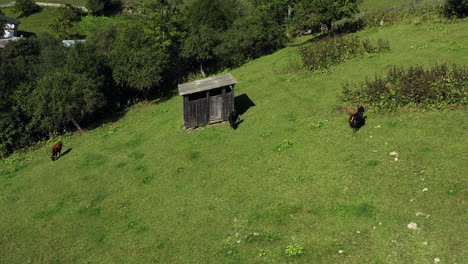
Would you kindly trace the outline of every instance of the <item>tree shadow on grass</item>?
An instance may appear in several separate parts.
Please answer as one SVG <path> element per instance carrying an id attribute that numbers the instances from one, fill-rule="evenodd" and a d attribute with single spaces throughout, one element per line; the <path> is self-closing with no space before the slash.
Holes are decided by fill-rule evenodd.
<path id="1" fill-rule="evenodd" d="M 19 31 L 18 30 L 17 35 L 21 37 L 28 38 L 32 37 L 37 36 L 36 34 L 32 32 L 23 31 Z"/>

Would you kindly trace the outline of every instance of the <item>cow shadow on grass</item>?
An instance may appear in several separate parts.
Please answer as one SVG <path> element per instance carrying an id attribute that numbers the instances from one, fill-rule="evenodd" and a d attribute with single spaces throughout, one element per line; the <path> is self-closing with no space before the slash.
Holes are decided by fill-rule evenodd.
<path id="1" fill-rule="evenodd" d="M 60 154 L 59 158 L 57 159 L 61 159 L 63 155 L 64 156 L 68 154 L 68 153 L 72 151 L 72 148 L 68 148 L 67 150 Z"/>

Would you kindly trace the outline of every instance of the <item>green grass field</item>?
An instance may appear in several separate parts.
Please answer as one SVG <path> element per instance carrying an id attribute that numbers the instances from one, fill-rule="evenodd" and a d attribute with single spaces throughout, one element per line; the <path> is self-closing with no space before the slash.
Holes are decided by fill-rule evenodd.
<path id="1" fill-rule="evenodd" d="M 41 12 L 33 14 L 27 17 L 17 18 L 17 14 L 14 12 L 13 8 L 5 8 L 1 10 L 5 15 L 17 19 L 22 23 L 19 25 L 19 34 L 29 34 L 34 33 L 34 34 L 46 32 L 50 32 L 48 25 L 52 20 L 52 19 L 57 13 L 56 8 L 50 7 L 41 7 Z"/>
<path id="2" fill-rule="evenodd" d="M 12 164 L 0 163 L 0 263 L 433 263 L 436 257 L 443 263 L 467 263 L 466 237 L 467 159 L 467 108 L 440 111 L 381 113 L 367 112 L 367 124 L 354 135 L 347 125 L 348 113 L 338 111 L 343 104 L 338 100 L 343 82 L 364 80 L 384 73 L 394 65 L 432 65 L 436 63 L 466 64 L 468 57 L 467 20 L 451 24 L 398 25 L 364 30 L 355 35 L 373 39 L 389 39 L 391 48 L 389 52 L 355 59 L 321 74 L 305 72 L 298 67 L 297 48 L 307 39 L 302 39 L 275 53 L 253 61 L 231 72 L 238 81 L 235 91 L 236 95 L 246 95 L 255 103 L 241 117 L 245 120 L 235 132 L 225 123 L 188 131 L 182 129 L 181 97 L 175 97 L 165 102 L 136 105 L 117 121 L 87 132 L 62 138 L 66 154 L 56 162 L 50 162 L 49 153 L 53 143 L 34 151 L 14 156 L 6 161 L 23 160 Z M 290 243 L 303 247 L 302 255 L 293 257 L 285 255 L 285 249 Z M 278 146 L 287 141 L 294 143 L 278 152 Z M 406 225 L 416 222 L 419 230 L 410 230 Z M 394 151 L 398 152 L 398 161 L 388 154 Z M 324 125 L 318 128 L 313 126 L 320 122 Z"/>

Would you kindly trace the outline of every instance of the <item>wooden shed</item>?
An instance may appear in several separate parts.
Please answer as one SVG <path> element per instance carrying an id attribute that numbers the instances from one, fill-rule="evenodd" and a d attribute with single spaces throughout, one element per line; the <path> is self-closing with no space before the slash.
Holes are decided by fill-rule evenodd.
<path id="1" fill-rule="evenodd" d="M 187 129 L 224 121 L 227 121 L 230 113 L 234 110 L 234 86 L 237 82 L 230 73 L 222 75 L 195 81 L 178 85 L 179 95 L 183 96 L 183 110 L 184 128 Z"/>

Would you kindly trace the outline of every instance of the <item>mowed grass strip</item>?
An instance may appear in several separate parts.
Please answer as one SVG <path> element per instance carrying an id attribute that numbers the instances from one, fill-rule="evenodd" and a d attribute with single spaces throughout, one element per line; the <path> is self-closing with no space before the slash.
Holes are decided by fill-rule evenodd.
<path id="1" fill-rule="evenodd" d="M 467 22 L 435 25 L 400 25 L 364 30 L 355 35 L 373 39 L 389 39 L 391 50 L 385 53 L 354 59 L 320 74 L 299 70 L 297 44 L 249 63 L 231 72 L 238 81 L 236 96 L 246 95 L 255 103 L 241 117 L 245 120 L 235 132 L 226 123 L 188 131 L 182 129 L 180 96 L 158 104 L 134 105 L 118 123 L 110 123 L 81 135 L 73 135 L 63 140 L 64 149 L 73 149 L 55 162 L 50 161 L 49 146 L 31 153 L 23 164 L 0 164 L 0 263 L 152 263 L 273 263 L 284 262 L 307 263 L 428 263 L 437 258 L 446 263 L 465 263 L 466 259 L 464 238 L 466 210 L 467 113 L 467 108 L 423 112 L 367 113 L 367 123 L 358 133 L 352 133 L 347 124 L 348 113 L 337 111 L 342 105 L 338 98 L 343 81 L 361 81 L 386 72 L 392 66 L 431 65 L 435 63 L 466 63 L 468 59 L 466 32 Z M 302 255 L 288 257 L 284 250 L 291 244 L 303 247 Z M 410 230 L 406 225 L 416 222 L 419 230 Z"/>

